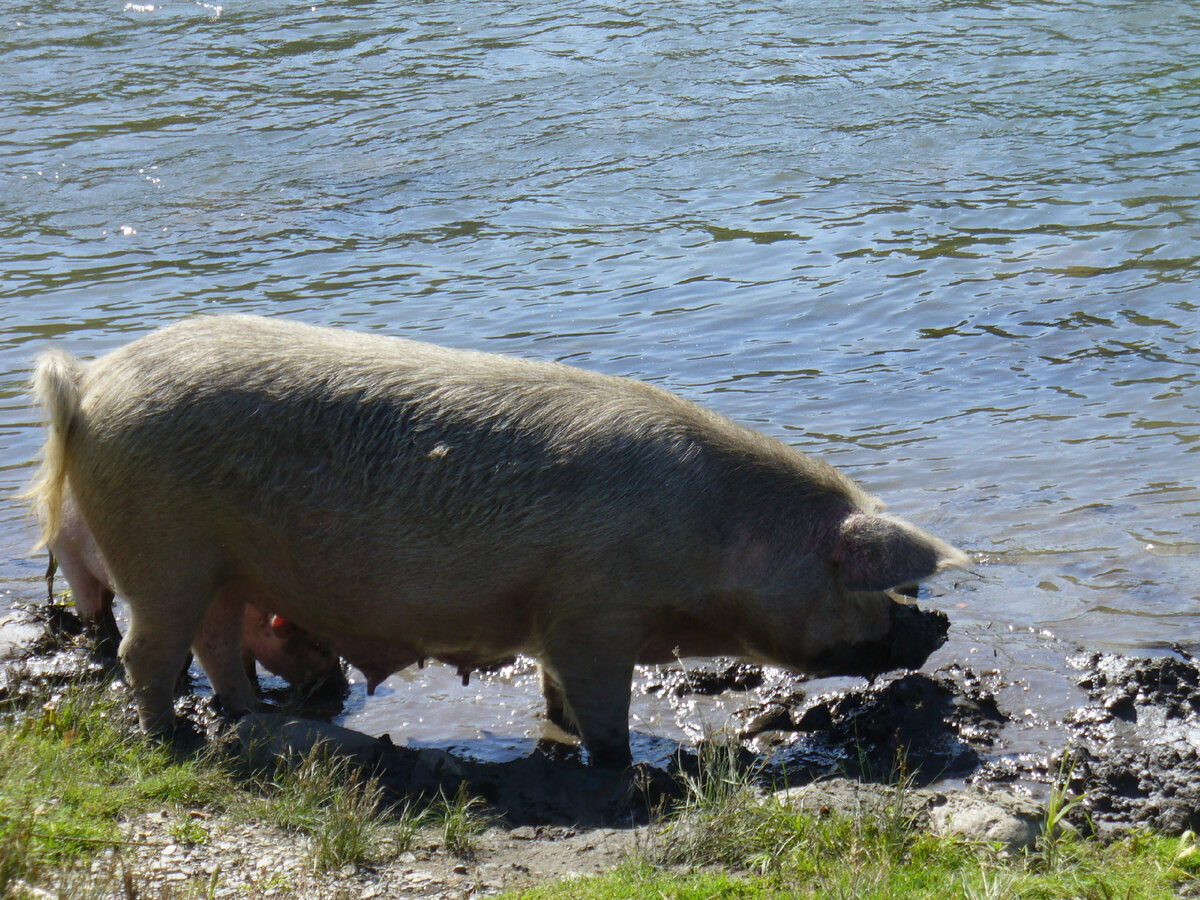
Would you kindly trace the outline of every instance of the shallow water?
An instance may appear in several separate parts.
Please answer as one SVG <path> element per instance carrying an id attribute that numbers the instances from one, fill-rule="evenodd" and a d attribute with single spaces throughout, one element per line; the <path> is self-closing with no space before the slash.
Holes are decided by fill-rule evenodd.
<path id="1" fill-rule="evenodd" d="M 34 534 L 14 493 L 28 478 L 41 436 L 25 393 L 31 358 L 52 340 L 83 356 L 99 355 L 143 331 L 196 312 L 252 311 L 571 363 L 656 382 L 842 466 L 897 511 L 975 553 L 976 572 L 938 584 L 932 601 L 952 614 L 955 638 L 939 657 L 988 658 L 1025 678 L 1031 708 L 1055 703 L 1060 652 L 1046 634 L 1088 646 L 1159 653 L 1173 644 L 1200 646 L 1200 293 L 1195 272 L 1200 251 L 1200 15 L 1192 3 L 645 3 L 640 5 L 475 3 L 58 2 L 14 0 L 0 23 L 0 437 L 0 599 L 38 596 L 43 560 L 27 551 Z M 539 732 L 528 675 L 480 693 L 432 670 L 394 678 L 378 698 L 355 697 L 351 723 L 420 740 L 518 740 Z M 646 733 L 682 733 L 661 704 Z"/>

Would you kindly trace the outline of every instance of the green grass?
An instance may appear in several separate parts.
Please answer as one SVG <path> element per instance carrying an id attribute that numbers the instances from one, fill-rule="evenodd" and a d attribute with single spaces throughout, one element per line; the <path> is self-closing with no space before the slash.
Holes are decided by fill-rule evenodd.
<path id="1" fill-rule="evenodd" d="M 236 812 L 241 817 L 301 832 L 309 837 L 309 860 L 316 871 L 323 872 L 384 857 L 385 838 L 392 838 L 386 843 L 394 853 L 406 849 L 414 830 L 406 807 L 398 825 L 394 825 L 383 813 L 384 800 L 383 791 L 376 779 L 361 780 L 346 761 L 323 754 L 318 747 L 297 765 L 282 763 L 271 778 L 257 781 L 258 793 L 250 795 Z M 399 847 L 396 834 L 407 835 Z"/>
<path id="2" fill-rule="evenodd" d="M 1179 840 L 1144 835 L 1111 844 L 1065 838 L 1056 868 L 1048 870 L 1036 856 L 1006 857 L 991 847 L 969 844 L 960 840 L 916 835 L 899 845 L 881 839 L 882 832 L 863 822 L 836 816 L 823 819 L 796 815 L 770 822 L 763 835 L 785 839 L 786 851 L 769 853 L 772 864 L 765 869 L 754 855 L 742 859 L 740 865 L 655 863 L 643 855 L 602 876 L 569 880 L 505 895 L 533 900 L 602 900 L 622 898 L 794 898 L 861 898 L 867 900 L 964 898 L 970 900 L 1094 898 L 1100 900 L 1174 897 L 1180 884 L 1191 880 L 1195 869 L 1178 865 Z"/>
<path id="3" fill-rule="evenodd" d="M 127 850 L 119 823 L 144 812 L 168 810 L 166 833 L 174 843 L 205 844 L 219 815 L 285 829 L 305 844 L 312 869 L 325 872 L 349 864 L 382 863 L 409 848 L 422 831 L 454 855 L 470 855 L 488 823 L 466 790 L 422 808 L 385 809 L 379 783 L 360 777 L 341 762 L 318 755 L 248 778 L 212 755 L 181 756 L 136 734 L 124 698 L 105 687 L 77 685 L 0 713 L 0 898 L 15 893 L 16 880 L 45 885 L 56 875 L 62 897 L 145 894 L 120 863 Z M 686 797 L 676 810 L 647 830 L 627 862 L 603 876 L 565 881 L 512 895 L 544 900 L 575 898 L 938 898 L 1058 900 L 1065 898 L 1167 898 L 1200 875 L 1200 845 L 1191 833 L 1175 839 L 1142 832 L 1108 844 L 1055 829 L 1078 800 L 1068 792 L 1070 764 L 1066 761 L 1053 791 L 1042 837 L 1028 853 L 1006 853 L 993 846 L 930 836 L 916 828 L 907 811 L 903 781 L 881 804 L 853 816 L 802 812 L 757 789 L 755 775 L 739 765 L 736 744 L 715 744 L 706 749 L 699 772 L 685 780 Z M 110 849 L 116 853 L 97 875 L 86 868 Z M 199 895 L 211 895 L 218 885 L 219 872 Z M 207 814 L 196 820 L 187 813 L 197 808 Z"/>
<path id="4" fill-rule="evenodd" d="M 85 865 L 105 849 L 126 849 L 118 822 L 151 810 L 174 809 L 167 831 L 171 841 L 199 845 L 211 839 L 206 826 L 187 816 L 187 810 L 199 808 L 238 820 L 258 822 L 296 832 L 306 844 L 310 865 L 317 871 L 387 859 L 407 849 L 431 813 L 410 806 L 386 809 L 378 782 L 361 778 L 344 762 L 315 752 L 298 765 L 281 764 L 276 772 L 251 778 L 237 773 L 213 753 L 181 756 L 135 732 L 123 697 L 102 686 L 80 684 L 47 695 L 39 702 L 0 712 L 0 898 L 18 879 L 36 884 L 43 875 L 68 872 Z M 470 834 L 468 803 L 460 798 L 456 829 Z M 69 894 L 87 896 L 89 891 L 76 884 Z"/>
<path id="5" fill-rule="evenodd" d="M 119 846 L 118 816 L 163 805 L 222 806 L 230 795 L 224 772 L 213 759 L 199 757 L 189 760 L 174 759 L 168 751 L 145 740 L 130 740 L 117 721 L 124 711 L 101 687 L 76 686 L 47 697 L 39 707 L 18 713 L 8 712 L 0 720 L 0 897 L 12 879 L 35 877 L 44 868 L 62 866 L 108 846 Z"/>
<path id="6" fill-rule="evenodd" d="M 803 812 L 756 790 L 754 774 L 739 767 L 734 747 L 717 745 L 702 753 L 700 773 L 685 779 L 686 798 L 674 812 L 654 828 L 625 865 L 601 876 L 564 881 L 506 895 L 537 900 L 644 898 L 846 898 L 886 900 L 893 898 L 964 898 L 968 900 L 1028 900 L 1169 898 L 1200 872 L 1200 854 L 1195 837 L 1171 838 L 1140 833 L 1113 843 L 1085 840 L 1057 827 L 1075 799 L 1066 794 L 1065 779 L 1055 787 L 1044 834 L 1033 850 L 1019 854 L 953 837 L 936 837 L 918 830 L 905 802 L 906 783 L 900 782 L 887 800 L 852 816 Z"/>
<path id="7" fill-rule="evenodd" d="M 482 811 L 483 803 L 470 794 L 464 781 L 453 797 L 441 797 L 438 803 L 430 809 L 432 818 L 441 834 L 442 846 L 454 856 L 469 857 L 475 854 L 477 838 L 487 828 L 488 820 Z"/>

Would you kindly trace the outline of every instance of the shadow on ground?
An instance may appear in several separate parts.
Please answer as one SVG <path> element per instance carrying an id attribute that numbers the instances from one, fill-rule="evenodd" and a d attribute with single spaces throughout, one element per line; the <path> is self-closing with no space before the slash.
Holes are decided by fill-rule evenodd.
<path id="1" fill-rule="evenodd" d="M 668 671 L 638 687 L 643 691 L 706 694 L 753 690 L 755 700 L 744 709 L 734 754 L 768 787 L 799 786 L 837 774 L 865 782 L 931 785 L 947 778 L 986 786 L 1004 784 L 1035 793 L 1057 778 L 1086 800 L 1079 807 L 1083 829 L 1107 830 L 1145 823 L 1170 834 L 1200 828 L 1200 665 L 1181 650 L 1170 656 L 1143 659 L 1084 653 L 1064 660 L 1064 669 L 1074 669 L 1085 700 L 1063 720 L 1071 739 L 1063 766 L 1063 748 L 1049 748 L 1041 759 L 1006 757 L 1001 726 L 1016 727 L 995 700 L 1004 678 L 993 670 L 985 676 L 957 663 L 932 672 L 901 672 L 816 696 L 807 696 L 802 679 L 727 661 Z M 543 741 L 530 756 L 505 762 L 484 762 L 434 748 L 410 748 L 333 725 L 328 721 L 340 708 L 340 697 L 272 695 L 275 711 L 255 714 L 229 724 L 213 711 L 211 702 L 186 691 L 177 705 L 197 744 L 217 740 L 248 766 L 271 766 L 279 756 L 302 755 L 319 743 L 377 775 L 386 789 L 398 798 L 456 794 L 463 785 L 511 825 L 613 824 L 643 821 L 679 798 L 679 775 L 696 772 L 697 752 L 681 746 L 666 769 L 643 764 L 623 773 L 604 772 L 587 765 L 578 749 Z M 57 684 L 112 677 L 113 660 L 96 660 L 68 610 L 38 606 L 21 609 L 0 623 L 0 636 L 20 634 L 19 653 L 10 639 L 7 666 L 0 675 L 0 702 L 19 703 Z"/>

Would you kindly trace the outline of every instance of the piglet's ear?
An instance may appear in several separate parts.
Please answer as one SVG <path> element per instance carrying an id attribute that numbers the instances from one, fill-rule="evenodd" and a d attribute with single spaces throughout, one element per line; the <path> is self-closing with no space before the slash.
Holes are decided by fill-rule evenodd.
<path id="1" fill-rule="evenodd" d="M 962 552 L 905 521 L 884 516 L 857 513 L 849 516 L 841 523 L 832 556 L 844 587 L 852 591 L 871 591 L 884 590 L 924 579 L 948 567 L 966 568 L 969 558 Z"/>

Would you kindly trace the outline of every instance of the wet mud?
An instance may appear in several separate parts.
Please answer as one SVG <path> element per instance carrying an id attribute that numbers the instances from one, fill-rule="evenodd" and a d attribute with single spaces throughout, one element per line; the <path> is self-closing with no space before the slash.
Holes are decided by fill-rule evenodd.
<path id="1" fill-rule="evenodd" d="M 1169 833 L 1200 829 L 1200 668 L 1192 656 L 1179 651 L 1175 656 L 1140 659 L 1097 654 L 1080 655 L 1069 661 L 1080 672 L 1079 684 L 1087 693 L 1088 703 L 1077 710 L 1069 724 L 1072 737 L 1068 760 L 1072 789 L 1085 795 L 1094 825 L 1101 830 L 1138 823 Z"/>
<path id="2" fill-rule="evenodd" d="M 0 705 L 22 705 L 44 695 L 48 690 L 79 682 L 93 682 L 107 677 L 116 670 L 117 660 L 104 658 L 92 649 L 92 640 L 71 610 L 58 604 L 17 604 L 11 612 L 0 619 Z"/>
<path id="3" fill-rule="evenodd" d="M 979 768 L 986 753 L 995 747 L 1001 725 L 1007 720 L 993 694 L 973 671 L 954 665 L 930 673 L 904 672 L 877 679 L 875 683 L 809 697 L 793 693 L 774 698 L 760 708 L 751 707 L 741 734 L 759 754 L 772 754 L 771 767 L 795 785 L 836 773 L 868 781 L 893 781 L 902 777 L 921 787 L 949 777 L 967 777 Z"/>
<path id="4" fill-rule="evenodd" d="M 1181 650 L 1170 655 L 1150 658 L 1063 652 L 1062 669 L 1078 686 L 1078 704 L 1057 716 L 1067 741 L 1031 754 L 1012 751 L 1034 719 L 1007 709 L 1002 698 L 1012 683 L 997 669 L 979 670 L 958 660 L 931 671 L 903 671 L 810 694 L 814 683 L 780 671 L 723 659 L 659 669 L 635 683 L 634 690 L 677 700 L 691 696 L 742 695 L 735 736 L 739 758 L 769 786 L 798 786 L 831 776 L 847 776 L 862 782 L 891 783 L 902 777 L 918 787 L 950 783 L 997 786 L 1043 798 L 1055 782 L 1082 798 L 1073 821 L 1083 831 L 1109 832 L 1144 825 L 1169 833 L 1200 829 L 1200 662 Z M 230 724 L 212 700 L 185 683 L 176 707 L 186 725 L 180 740 L 200 744 L 218 740 L 249 766 L 271 765 L 278 756 L 301 755 L 318 742 L 335 749 L 377 776 L 396 798 L 455 794 L 461 786 L 489 802 L 497 818 L 513 826 L 640 822 L 678 797 L 677 775 L 697 770 L 699 748 L 681 745 L 666 766 L 639 765 L 619 775 L 589 766 L 580 748 L 545 740 L 523 758 L 500 762 L 475 760 L 437 748 L 403 746 L 331 724 L 345 697 L 271 690 L 264 695 L 264 711 Z M 119 678 L 116 661 L 98 655 L 68 609 L 40 605 L 18 609 L 0 629 L 22 634 L 23 647 L 0 662 L 0 705 L 21 705 L 64 683 Z"/>

